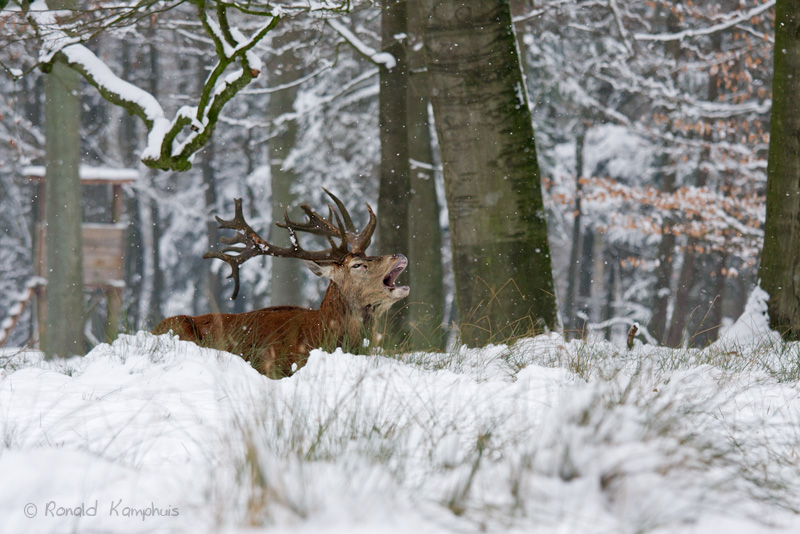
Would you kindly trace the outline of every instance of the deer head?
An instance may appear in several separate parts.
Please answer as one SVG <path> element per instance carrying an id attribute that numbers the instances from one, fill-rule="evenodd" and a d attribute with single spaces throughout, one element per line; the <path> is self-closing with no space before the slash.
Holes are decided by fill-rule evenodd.
<path id="1" fill-rule="evenodd" d="M 224 244 L 231 245 L 219 251 L 210 251 L 203 257 L 221 259 L 230 265 L 234 286 L 232 300 L 237 297 L 239 289 L 239 266 L 250 258 L 260 255 L 301 259 L 315 275 L 327 277 L 337 288 L 346 306 L 346 312 L 361 314 L 365 313 L 379 315 L 386 312 L 391 305 L 409 294 L 409 286 L 396 286 L 396 279 L 409 263 L 403 254 L 380 256 L 368 256 L 366 252 L 376 227 L 376 216 L 368 203 L 369 220 L 363 230 L 357 231 L 349 214 L 341 200 L 324 188 L 337 207 L 329 206 L 329 215 L 326 219 L 304 204 L 300 206 L 308 220 L 302 223 L 294 222 L 284 212 L 284 222 L 276 225 L 289 231 L 291 246 L 281 247 L 270 244 L 258 235 L 246 222 L 242 212 L 241 199 L 235 199 L 235 216 L 229 221 L 216 217 L 221 229 L 237 230 L 234 237 L 220 239 Z M 330 247 L 320 251 L 303 250 L 298 237 L 299 232 L 323 236 L 328 240 Z"/>

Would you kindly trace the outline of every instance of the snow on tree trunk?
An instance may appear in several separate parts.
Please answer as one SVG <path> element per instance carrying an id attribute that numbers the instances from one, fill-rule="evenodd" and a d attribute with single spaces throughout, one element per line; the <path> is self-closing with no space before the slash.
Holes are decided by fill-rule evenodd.
<path id="1" fill-rule="evenodd" d="M 533 129 L 508 2 L 504 0 L 465 3 L 452 0 L 440 1 L 424 0 L 420 2 L 425 24 L 425 46 L 437 132 L 441 149 L 451 230 L 458 310 L 462 339 L 468 345 L 479 345 L 529 330 L 533 325 L 557 328 L 557 307 L 551 268 L 551 261 Z"/>

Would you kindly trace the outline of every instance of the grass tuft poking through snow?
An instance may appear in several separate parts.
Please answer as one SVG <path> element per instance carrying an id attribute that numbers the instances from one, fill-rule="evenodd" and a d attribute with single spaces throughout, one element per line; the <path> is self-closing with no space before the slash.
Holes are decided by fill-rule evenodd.
<path id="1" fill-rule="evenodd" d="M 568 341 L 554 333 L 476 349 L 457 346 L 446 352 L 359 355 L 313 350 L 307 365 L 290 378 L 274 381 L 261 376 L 237 356 L 142 332 L 99 346 L 83 358 L 53 363 L 30 351 L 0 353 L 0 532 L 251 532 L 254 528 L 277 532 L 419 533 L 432 532 L 638 533 L 795 532 L 800 531 L 800 387 L 798 381 L 799 344 L 786 344 L 770 335 L 724 340 L 703 350 L 658 348 L 637 342 L 632 350 L 600 340 Z"/>

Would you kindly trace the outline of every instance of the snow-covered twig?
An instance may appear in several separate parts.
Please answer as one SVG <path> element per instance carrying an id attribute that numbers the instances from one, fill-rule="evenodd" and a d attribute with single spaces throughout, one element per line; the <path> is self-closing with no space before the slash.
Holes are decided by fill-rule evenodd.
<path id="1" fill-rule="evenodd" d="M 337 20 L 329 19 L 326 23 L 350 44 L 356 50 L 374 64 L 381 66 L 381 65 L 390 70 L 396 66 L 396 58 L 391 54 L 387 52 L 379 52 L 365 43 L 360 39 L 350 30 Z"/>
<path id="2" fill-rule="evenodd" d="M 610 9 L 612 11 L 617 28 L 625 47 L 630 55 L 634 55 L 634 50 L 629 38 L 629 35 L 626 29 L 618 6 L 616 0 L 608 0 Z"/>
<path id="3" fill-rule="evenodd" d="M 210 140 L 223 106 L 261 72 L 262 62 L 252 50 L 280 20 L 280 15 L 266 14 L 269 18 L 249 37 L 244 36 L 238 29 L 229 25 L 226 13 L 229 4 L 218 3 L 216 10 L 217 20 L 212 19 L 206 9 L 204 0 L 193 0 L 202 26 L 215 45 L 218 60 L 205 81 L 197 105 L 181 107 L 170 121 L 154 95 L 120 78 L 75 36 L 59 24 L 54 11 L 48 9 L 42 0 L 33 3 L 27 14 L 31 26 L 35 28 L 42 42 L 40 64 L 45 66 L 55 61 L 62 62 L 78 72 L 108 100 L 142 119 L 148 129 L 147 146 L 141 156 L 143 163 L 152 168 L 182 170 L 190 168 L 192 155 Z M 229 68 L 236 63 L 240 67 L 231 73 Z M 184 134 L 187 126 L 192 130 Z"/>
<path id="4" fill-rule="evenodd" d="M 768 1 L 746 12 L 741 13 L 727 21 L 711 26 L 704 28 L 690 29 L 675 33 L 648 34 L 642 33 L 635 34 L 634 39 L 642 41 L 658 41 L 662 42 L 673 41 L 681 41 L 687 38 L 710 35 L 722 31 L 726 30 L 761 14 L 775 6 L 777 0 L 768 0 Z"/>

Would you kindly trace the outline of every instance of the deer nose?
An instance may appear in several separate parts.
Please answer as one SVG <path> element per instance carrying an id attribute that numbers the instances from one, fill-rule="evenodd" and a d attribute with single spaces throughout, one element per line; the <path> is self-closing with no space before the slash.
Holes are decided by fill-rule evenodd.
<path id="1" fill-rule="evenodd" d="M 401 271 L 405 269 L 408 265 L 408 261 L 405 255 L 401 254 L 393 254 L 392 257 L 392 264 L 394 265 L 394 269 L 398 269 Z"/>

